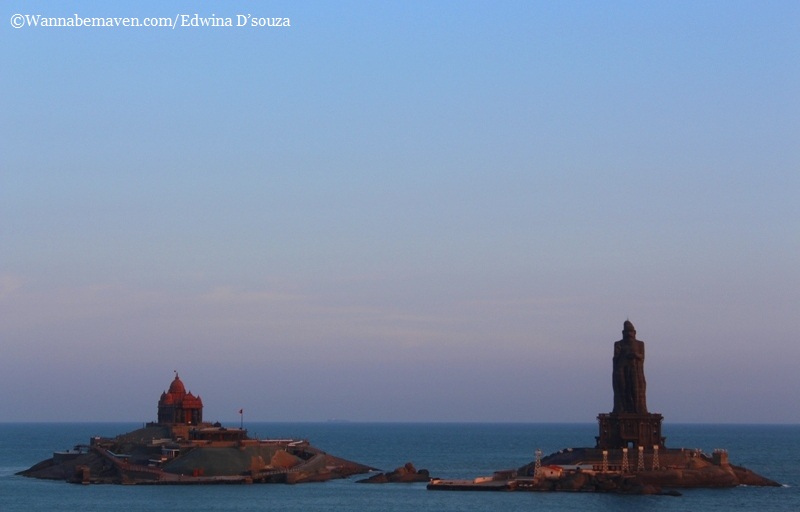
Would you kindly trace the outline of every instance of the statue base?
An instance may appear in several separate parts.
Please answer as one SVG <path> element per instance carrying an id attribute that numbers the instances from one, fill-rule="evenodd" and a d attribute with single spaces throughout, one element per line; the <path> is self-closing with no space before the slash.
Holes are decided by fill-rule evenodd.
<path id="1" fill-rule="evenodd" d="M 661 434 L 661 429 L 663 418 L 662 414 L 650 413 L 615 413 L 598 414 L 599 434 L 596 438 L 596 448 L 605 449 L 637 448 L 641 446 L 651 450 L 653 446 L 665 447 L 665 438 Z"/>

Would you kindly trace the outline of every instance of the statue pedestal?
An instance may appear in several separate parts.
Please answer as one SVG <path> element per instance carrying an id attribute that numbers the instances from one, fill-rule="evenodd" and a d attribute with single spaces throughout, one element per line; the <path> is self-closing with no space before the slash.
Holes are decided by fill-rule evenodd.
<path id="1" fill-rule="evenodd" d="M 636 448 L 640 446 L 650 449 L 655 445 L 664 448 L 665 438 L 661 434 L 661 429 L 663 418 L 662 414 L 648 413 L 616 413 L 598 414 L 599 430 L 600 435 L 596 437 L 597 443 L 596 448 L 604 449 Z"/>

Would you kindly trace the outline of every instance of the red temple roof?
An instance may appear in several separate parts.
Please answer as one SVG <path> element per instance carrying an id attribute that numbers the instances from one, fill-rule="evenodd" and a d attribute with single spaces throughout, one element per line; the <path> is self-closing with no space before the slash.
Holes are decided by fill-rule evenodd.
<path id="1" fill-rule="evenodd" d="M 180 394 L 181 396 L 186 394 L 186 390 L 184 385 L 180 379 L 177 372 L 173 381 L 170 386 L 169 391 L 170 394 Z"/>
<path id="2" fill-rule="evenodd" d="M 162 393 L 161 397 L 159 401 L 159 406 L 172 405 L 176 405 L 183 408 L 192 408 L 190 409 L 202 408 L 202 401 L 200 397 L 187 392 L 183 383 L 180 379 L 177 373 L 170 386 L 168 392 Z"/>

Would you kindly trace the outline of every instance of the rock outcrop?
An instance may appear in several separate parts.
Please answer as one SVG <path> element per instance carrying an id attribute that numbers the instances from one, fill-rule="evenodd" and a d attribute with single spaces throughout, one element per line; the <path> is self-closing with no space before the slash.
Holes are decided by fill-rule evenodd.
<path id="1" fill-rule="evenodd" d="M 379 473 L 368 478 L 357 481 L 357 483 L 402 483 L 427 482 L 431 480 L 428 470 L 424 469 L 417 470 L 410 461 L 403 466 L 399 467 L 392 471 L 387 473 Z"/>
<path id="2" fill-rule="evenodd" d="M 295 483 L 330 480 L 370 472 L 373 468 L 327 454 L 303 440 L 255 440 L 243 436 L 235 441 L 179 440 L 168 438 L 146 438 L 154 432 L 152 426 L 109 439 L 95 438 L 79 449 L 55 453 L 53 457 L 37 464 L 19 474 L 24 476 L 80 483 L 165 484 L 260 483 Z"/>

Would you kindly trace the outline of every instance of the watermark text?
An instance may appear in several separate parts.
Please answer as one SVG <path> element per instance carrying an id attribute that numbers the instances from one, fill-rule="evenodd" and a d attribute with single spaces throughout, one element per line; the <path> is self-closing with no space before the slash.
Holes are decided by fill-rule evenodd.
<path id="1" fill-rule="evenodd" d="M 182 13 L 176 14 L 172 17 L 93 17 L 82 16 L 77 13 L 67 16 L 52 17 L 37 13 L 33 14 L 27 14 L 15 13 L 10 18 L 10 23 L 13 28 L 20 29 L 26 28 L 35 29 L 62 28 L 162 28 L 172 29 L 181 28 L 187 29 L 210 28 L 272 28 L 291 27 L 291 19 L 287 17 L 266 17 L 249 14 L 236 14 L 232 16 L 202 15 L 197 13 L 187 14 Z"/>

